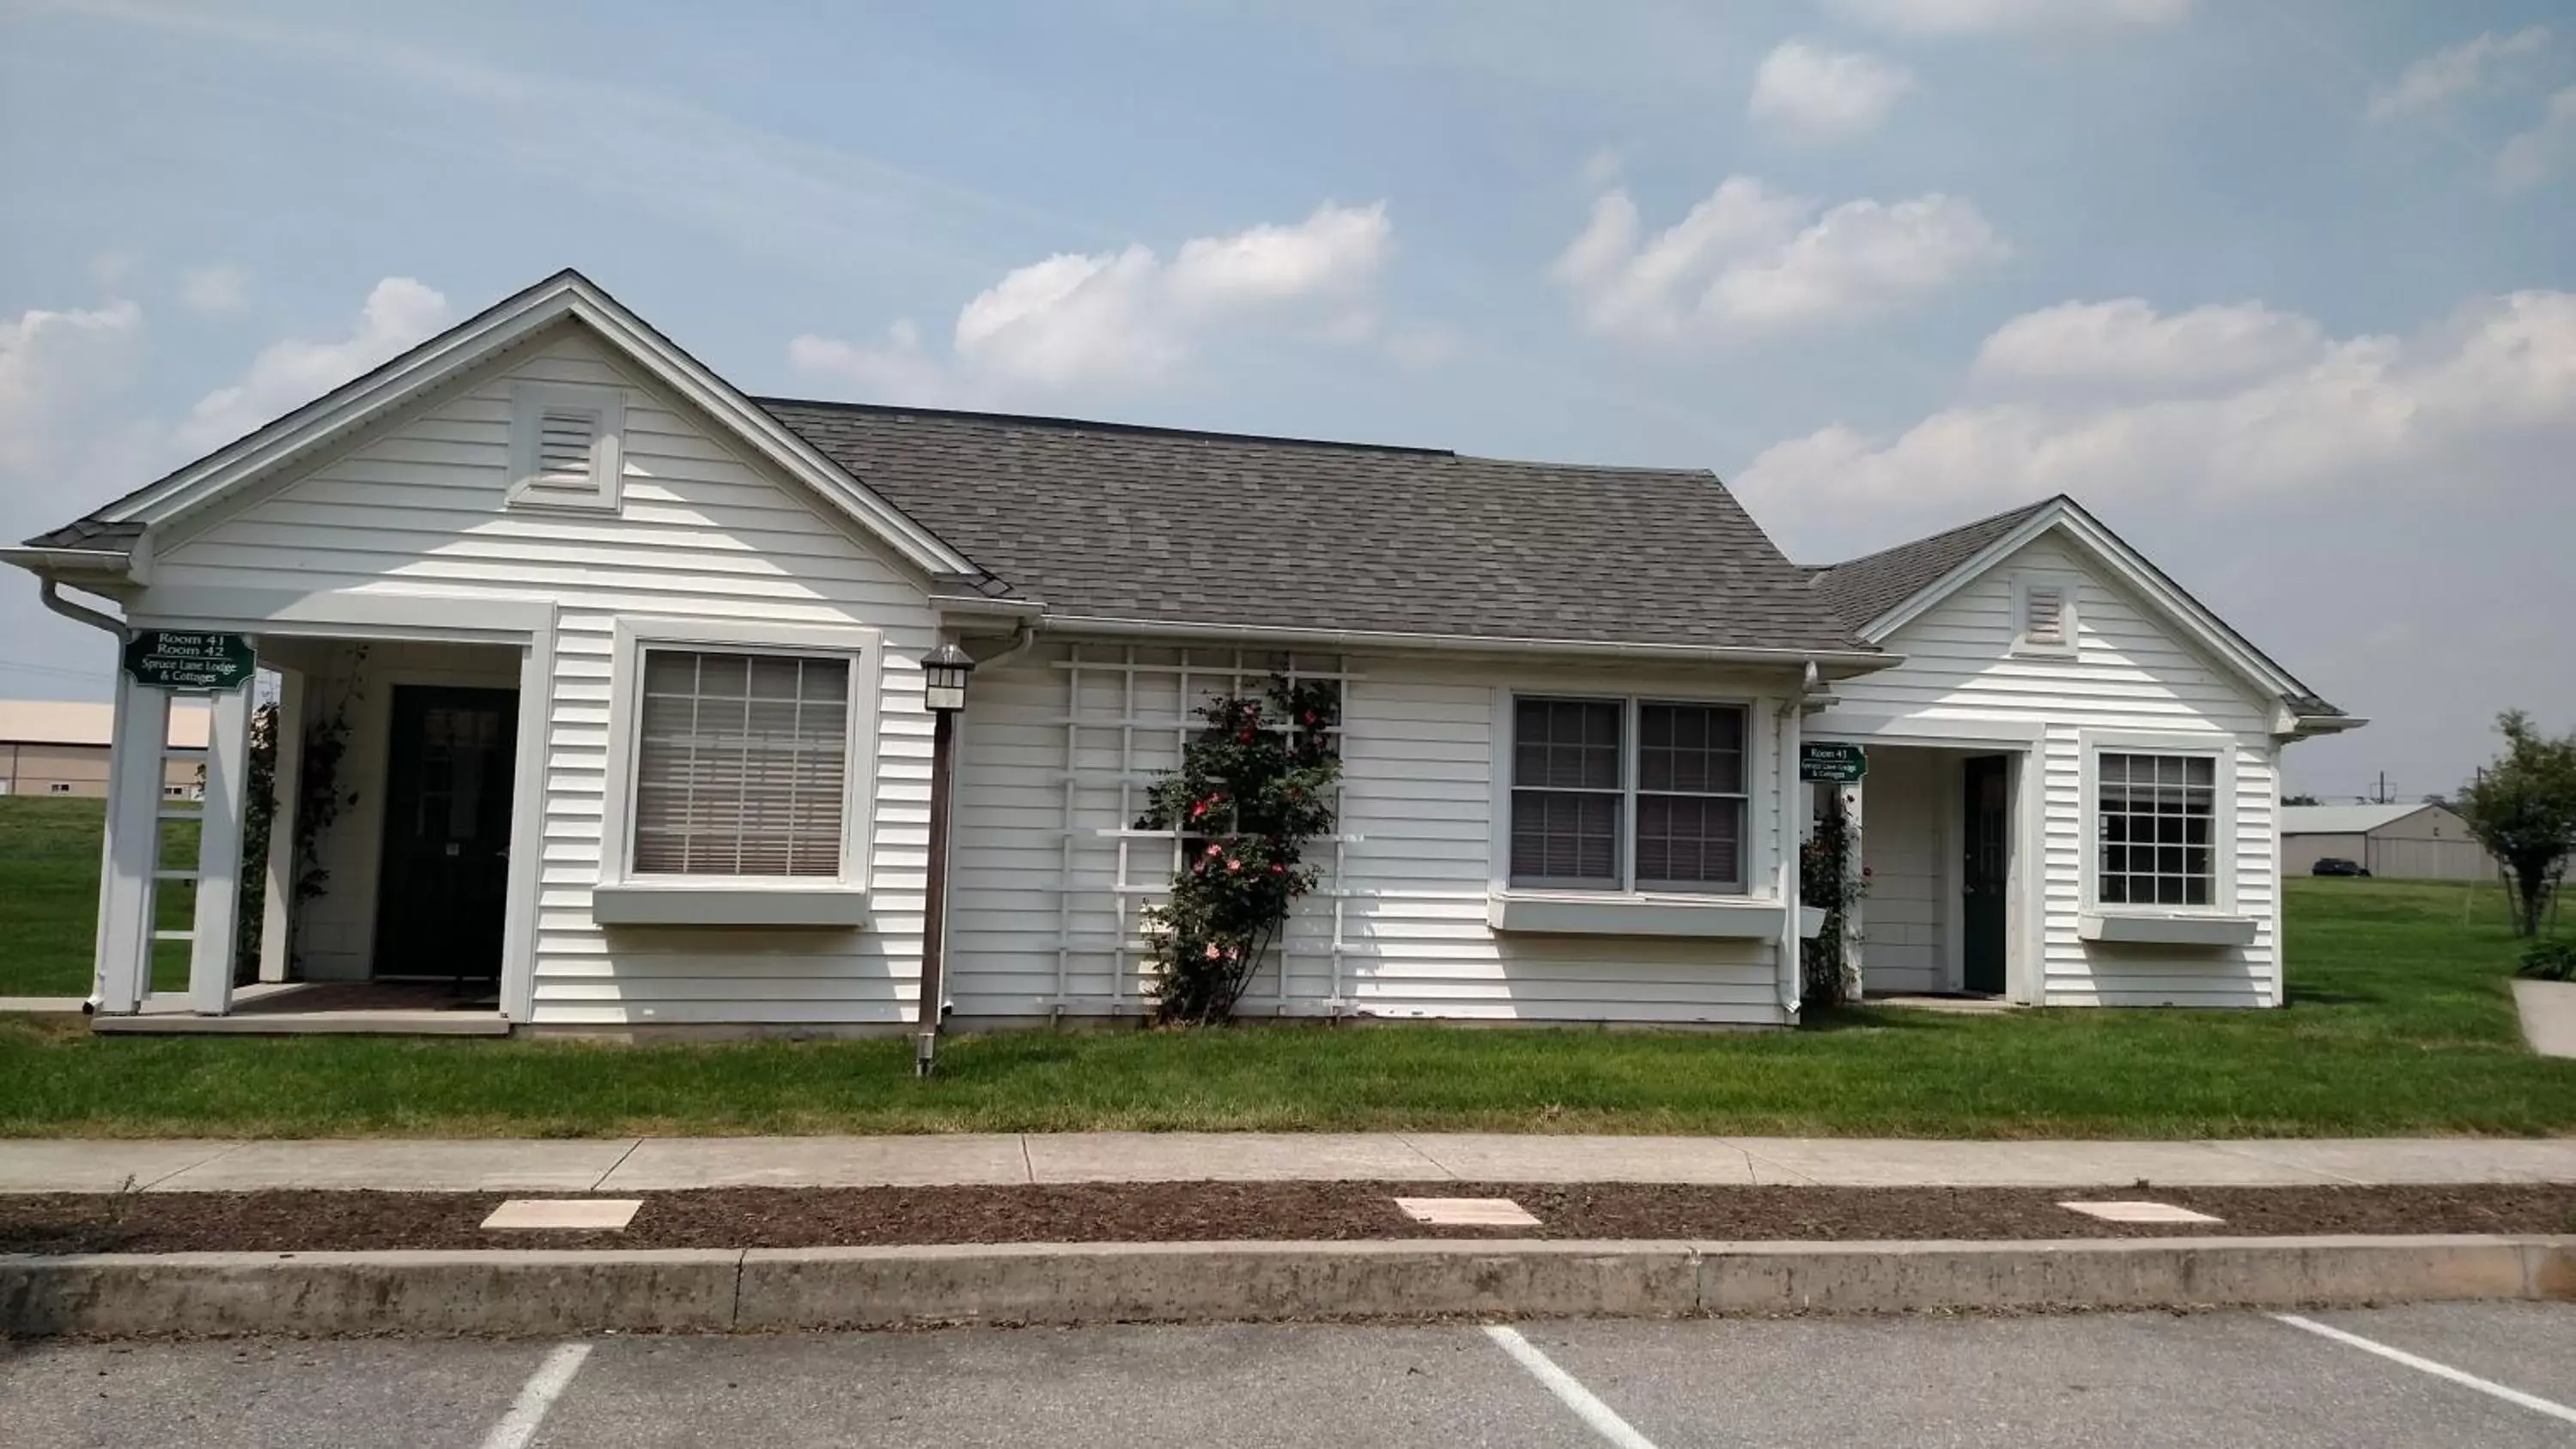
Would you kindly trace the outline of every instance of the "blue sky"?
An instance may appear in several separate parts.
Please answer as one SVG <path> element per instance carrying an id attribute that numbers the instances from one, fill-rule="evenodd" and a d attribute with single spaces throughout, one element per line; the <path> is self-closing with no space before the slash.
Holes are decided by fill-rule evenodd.
<path id="1" fill-rule="evenodd" d="M 61 521 L 558 267 L 574 264 L 748 390 L 939 402 L 1590 461 L 1704 465 L 1726 477 L 1795 557 L 1838 558 L 2061 489 L 2071 491 L 2259 642 L 2374 728 L 2291 752 L 2292 784 L 2328 794 L 2446 789 L 2490 750 L 2489 717 L 2512 703 L 2576 725 L 2576 567 L 2576 18 L 2549 4 L 2219 0 L 1792 0 L 1763 4 L 1151 0 L 922 6 L 0 4 L 0 526 L 15 536 Z M 108 679 L 97 639 L 36 611 L 26 582 L 0 594 L 0 694 L 98 696 Z"/>

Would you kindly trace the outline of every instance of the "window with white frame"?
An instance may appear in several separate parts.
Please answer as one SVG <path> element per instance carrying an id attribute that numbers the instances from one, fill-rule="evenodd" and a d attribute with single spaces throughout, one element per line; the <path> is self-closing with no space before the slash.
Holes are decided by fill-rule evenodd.
<path id="1" fill-rule="evenodd" d="M 603 510 L 619 506 L 624 396 L 622 389 L 524 382 L 512 390 L 512 485 L 509 497 L 511 505 Z"/>
<path id="2" fill-rule="evenodd" d="M 1717 893 L 1742 891 L 1745 884 L 1747 713 L 1738 705 L 1640 700 L 1523 697 L 1514 700 L 1513 719 L 1509 880 L 1515 887 Z"/>
<path id="3" fill-rule="evenodd" d="M 2206 907 L 2217 903 L 2217 759 L 2212 755 L 2105 750 L 2096 755 L 2096 826 L 2099 854 L 2095 895 L 2103 905 Z"/>
<path id="4" fill-rule="evenodd" d="M 849 656 L 717 650 L 646 644 L 642 650 L 634 771 L 632 869 L 637 876 L 833 877 L 842 873 L 853 666 Z"/>

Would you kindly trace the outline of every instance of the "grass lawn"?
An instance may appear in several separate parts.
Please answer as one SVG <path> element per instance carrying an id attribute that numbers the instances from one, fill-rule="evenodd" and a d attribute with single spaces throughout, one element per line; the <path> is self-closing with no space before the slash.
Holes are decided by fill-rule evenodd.
<path id="1" fill-rule="evenodd" d="M 935 1082 L 911 1080 L 907 1041 L 618 1047 L 564 1042 L 355 1038 L 93 1038 L 81 1023 L 0 1018 L 0 1135 L 557 1135 L 1131 1129 L 1412 1129 L 1954 1136 L 2352 1135 L 2576 1132 L 2576 1061 L 2534 1058 L 2521 1045 L 2506 980 L 2514 953 L 2494 886 L 2481 887 L 2472 918 L 2460 885 L 2302 879 L 2289 882 L 2293 1005 L 2274 1012 L 2058 1011 L 1969 1017 L 1873 1008 L 1793 1033 L 1714 1035 L 1431 1027 L 1272 1027 L 1200 1033 L 1036 1032 L 952 1041 Z M 85 991 L 95 852 L 64 819 L 0 813 L 0 993 L 69 973 Z"/>
<path id="2" fill-rule="evenodd" d="M 97 798 L 0 797 L 0 996 L 86 997 L 92 988 L 92 938 L 95 924 L 105 801 Z M 186 883 L 164 883 L 156 911 L 162 929 L 185 929 L 192 923 L 194 886 Z M 155 990 L 185 990 L 188 946 L 183 942 L 156 945 Z M 197 826 L 192 822 L 164 824 L 165 864 L 175 869 L 192 865 Z"/>

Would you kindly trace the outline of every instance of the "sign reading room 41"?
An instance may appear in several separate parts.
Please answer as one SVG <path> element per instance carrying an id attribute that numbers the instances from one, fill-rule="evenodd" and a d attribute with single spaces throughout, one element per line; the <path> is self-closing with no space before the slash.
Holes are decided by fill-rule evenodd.
<path id="1" fill-rule="evenodd" d="M 256 673 L 256 656 L 249 637 L 239 634 L 148 630 L 140 631 L 126 644 L 123 661 L 126 672 L 139 683 L 177 691 L 228 691 L 246 685 Z"/>
<path id="2" fill-rule="evenodd" d="M 1861 745 L 1845 742 L 1804 742 L 1801 747 L 1800 780 L 1840 783 L 1857 783 L 1865 777 L 1867 770 L 1866 753 Z"/>

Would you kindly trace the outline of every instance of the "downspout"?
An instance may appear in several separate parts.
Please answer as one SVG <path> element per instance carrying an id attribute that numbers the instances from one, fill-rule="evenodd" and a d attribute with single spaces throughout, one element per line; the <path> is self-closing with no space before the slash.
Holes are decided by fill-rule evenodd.
<path id="1" fill-rule="evenodd" d="M 1018 623 L 1008 644 L 995 654 L 976 661 L 976 668 L 982 670 L 995 668 L 1011 663 L 1035 646 L 1040 622 L 1036 619 L 1024 619 Z"/>
<path id="2" fill-rule="evenodd" d="M 1784 914 L 1779 941 L 1779 994 L 1785 1022 L 1793 1028 L 1798 1024 L 1804 978 L 1802 961 L 1803 935 L 1800 926 L 1800 845 L 1795 803 L 1799 765 L 1793 731 L 1802 714 L 1802 699 L 1783 700 L 1775 710 L 1774 733 L 1775 790 L 1780 841 L 1779 894 Z"/>
<path id="3" fill-rule="evenodd" d="M 57 579 L 40 575 L 39 601 L 49 611 L 75 622 L 111 633 L 123 645 L 130 637 L 126 624 L 112 616 L 62 597 Z M 95 1015 L 104 1001 L 101 984 L 94 971 L 92 990 L 81 1003 L 84 1015 Z M 15 770 L 13 766 L 12 789 L 16 785 Z M 104 930 L 103 917 L 97 929 Z M 102 896 L 102 916 L 106 907 Z M 123 708 L 121 703 L 118 707 L 121 716 Z"/>
<path id="4" fill-rule="evenodd" d="M 40 576 L 40 602 L 49 611 L 76 622 L 112 633 L 122 642 L 130 637 L 126 623 L 112 616 L 62 597 L 58 581 L 50 576 Z"/>

